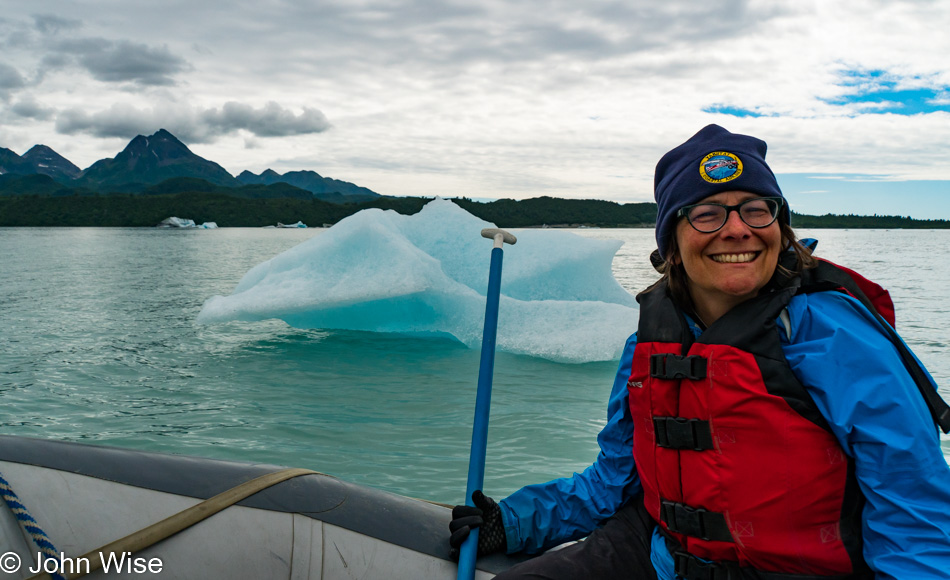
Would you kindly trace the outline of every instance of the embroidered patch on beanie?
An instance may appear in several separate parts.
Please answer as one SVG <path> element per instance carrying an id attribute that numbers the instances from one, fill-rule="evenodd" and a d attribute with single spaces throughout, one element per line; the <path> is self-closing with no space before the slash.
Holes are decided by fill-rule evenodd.
<path id="1" fill-rule="evenodd" d="M 701 161 L 699 169 L 701 175 L 704 180 L 710 183 L 724 183 L 736 179 L 742 174 L 743 168 L 742 162 L 737 155 L 723 151 L 715 151 L 705 156 Z"/>

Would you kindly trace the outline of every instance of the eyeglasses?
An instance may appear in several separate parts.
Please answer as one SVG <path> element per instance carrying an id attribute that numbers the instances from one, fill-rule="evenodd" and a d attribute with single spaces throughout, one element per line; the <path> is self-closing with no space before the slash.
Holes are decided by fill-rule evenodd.
<path id="1" fill-rule="evenodd" d="M 784 199 L 780 197 L 755 197 L 734 205 L 727 205 L 715 203 L 706 203 L 686 206 L 677 211 L 677 218 L 684 216 L 693 228 L 702 233 L 712 233 L 718 231 L 726 224 L 729 214 L 733 211 L 737 211 L 742 221 L 751 228 L 764 228 L 770 226 L 777 218 L 784 205 Z"/>

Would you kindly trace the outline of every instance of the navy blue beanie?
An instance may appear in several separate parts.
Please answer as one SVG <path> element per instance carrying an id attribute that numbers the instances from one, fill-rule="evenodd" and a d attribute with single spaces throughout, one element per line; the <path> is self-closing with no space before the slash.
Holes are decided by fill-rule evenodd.
<path id="1" fill-rule="evenodd" d="M 765 142 L 755 137 L 731 133 L 718 125 L 713 124 L 705 127 L 684 143 L 664 155 L 656 166 L 654 184 L 658 213 L 655 233 L 660 254 L 665 257 L 675 231 L 678 210 L 714 194 L 727 191 L 745 191 L 763 196 L 784 197 L 773 173 L 765 161 L 767 146 Z M 788 220 L 788 212 L 784 211 L 782 219 Z"/>

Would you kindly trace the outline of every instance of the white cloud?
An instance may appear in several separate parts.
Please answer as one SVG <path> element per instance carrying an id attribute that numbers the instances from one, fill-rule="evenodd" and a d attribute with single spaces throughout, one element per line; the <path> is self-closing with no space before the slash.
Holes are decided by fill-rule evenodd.
<path id="1" fill-rule="evenodd" d="M 44 120 L 7 109 L 17 125 L 5 134 L 21 150 L 42 141 L 58 149 L 74 145 L 80 166 L 114 154 L 117 140 L 166 128 L 233 172 L 311 169 L 386 193 L 491 197 L 527 197 L 540 194 L 636 201 L 651 199 L 652 169 L 661 154 L 712 121 L 768 140 L 772 165 L 779 172 L 888 175 L 903 179 L 950 179 L 945 150 L 950 134 L 946 113 L 900 117 L 868 104 L 833 104 L 854 87 L 842 86 L 844 70 L 882 71 L 901 86 L 949 87 L 950 6 L 936 2 L 733 0 L 703 5 L 683 0 L 660 2 L 517 0 L 343 0 L 309 3 L 236 1 L 223 10 L 218 2 L 174 0 L 138 6 L 133 16 L 64 0 L 36 0 L 35 12 L 53 16 L 0 23 L 0 41 L 8 64 L 23 82 L 6 90 L 13 101 L 28 90 L 58 114 Z M 757 118 L 702 112 L 715 106 L 764 114 Z"/>
<path id="2" fill-rule="evenodd" d="M 950 105 L 950 90 L 943 90 L 935 95 L 936 96 L 928 101 L 934 105 Z"/>

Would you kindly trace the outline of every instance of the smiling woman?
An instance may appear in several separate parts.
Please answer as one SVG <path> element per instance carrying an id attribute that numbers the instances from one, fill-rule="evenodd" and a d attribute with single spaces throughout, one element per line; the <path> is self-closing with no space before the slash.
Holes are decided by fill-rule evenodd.
<path id="1" fill-rule="evenodd" d="M 479 492 L 473 495 L 476 508 L 457 507 L 451 527 L 453 544 L 466 536 L 468 529 L 484 525 L 479 551 L 538 552 L 565 541 L 589 535 L 587 540 L 516 566 L 497 578 L 611 578 L 684 579 L 785 577 L 805 579 L 942 578 L 950 567 L 950 468 L 943 459 L 934 421 L 950 432 L 950 408 L 937 396 L 935 385 L 893 329 L 892 306 L 884 291 L 854 272 L 815 258 L 794 237 L 783 195 L 765 159 L 766 142 L 710 125 L 660 159 L 655 176 L 659 281 L 638 296 L 640 315 L 637 333 L 628 340 L 608 405 L 608 423 L 598 437 L 602 453 L 585 472 L 522 489 L 497 503 Z"/>

